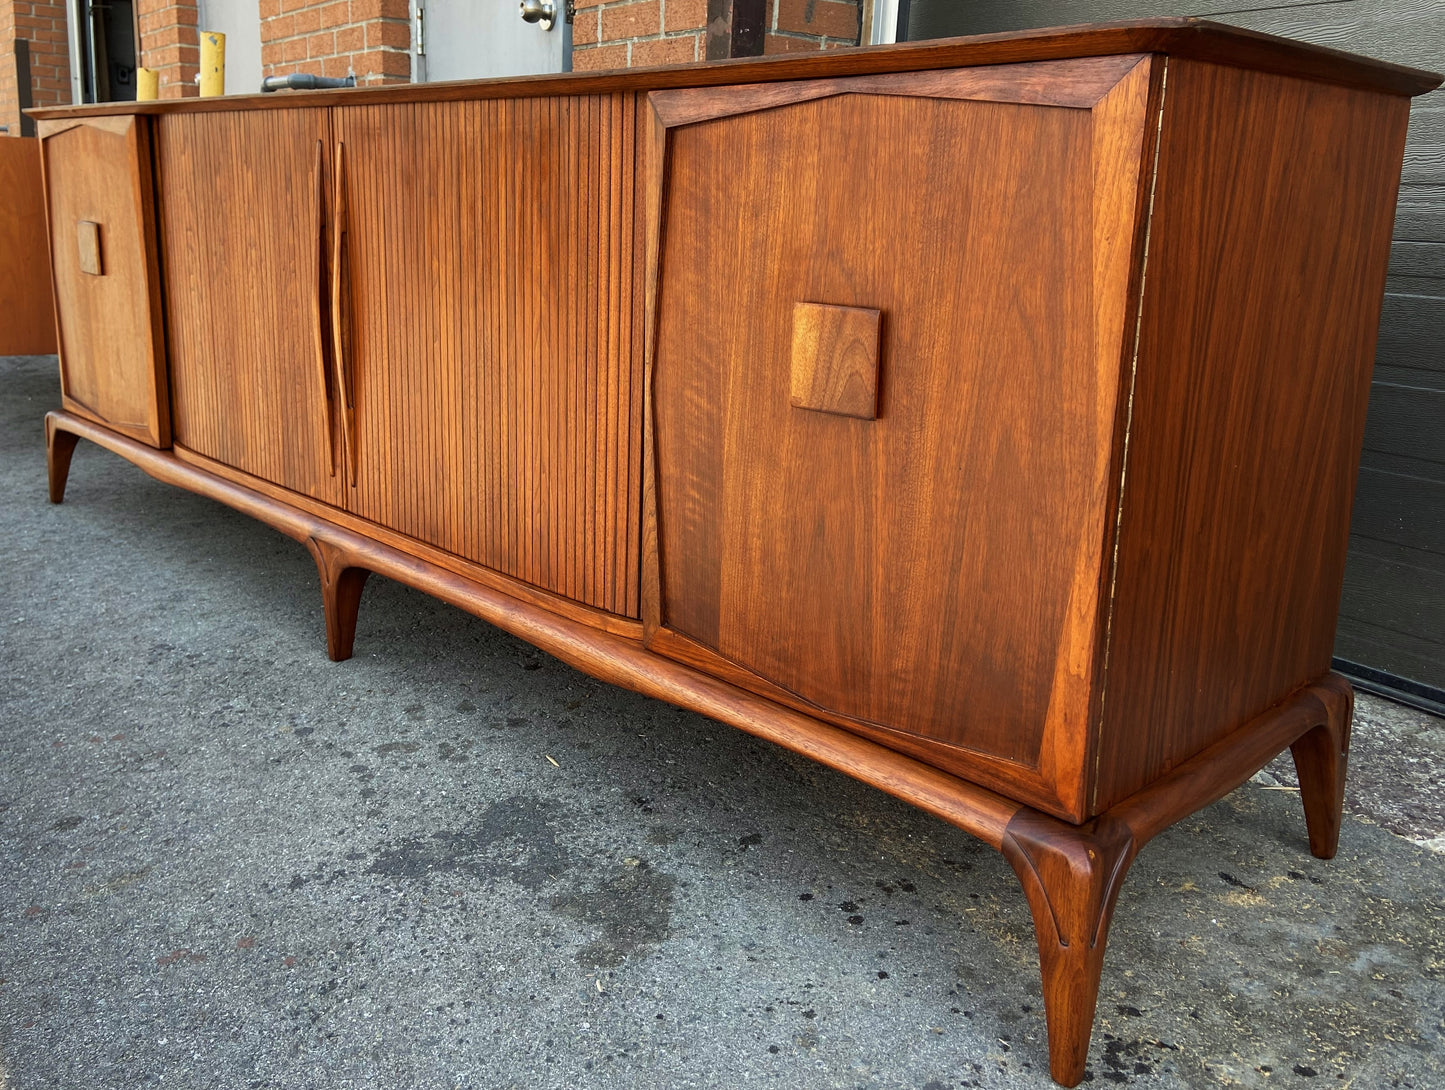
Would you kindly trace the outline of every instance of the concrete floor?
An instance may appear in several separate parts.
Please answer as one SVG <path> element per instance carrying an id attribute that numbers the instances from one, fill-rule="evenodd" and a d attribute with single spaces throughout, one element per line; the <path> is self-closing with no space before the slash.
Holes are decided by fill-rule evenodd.
<path id="1" fill-rule="evenodd" d="M 0 359 L 0 865 L 0 1088 L 417 1088 L 1048 1087 L 1035 946 L 1024 900 L 1004 860 L 963 833 L 855 782 L 704 718 L 597 683 L 475 619 L 379 577 L 367 585 L 353 661 L 327 662 L 315 570 L 301 546 L 215 503 L 157 484 L 118 458 L 82 442 L 63 507 L 46 504 L 41 416 L 58 398 L 53 358 Z M 1336 861 L 1313 860 L 1285 766 L 1160 836 L 1134 865 L 1115 918 L 1090 1059 L 1090 1080 L 1153 1087 L 1445 1087 L 1445 856 L 1415 842 L 1441 837 L 1445 731 L 1439 721 L 1362 698 L 1348 819 Z"/>

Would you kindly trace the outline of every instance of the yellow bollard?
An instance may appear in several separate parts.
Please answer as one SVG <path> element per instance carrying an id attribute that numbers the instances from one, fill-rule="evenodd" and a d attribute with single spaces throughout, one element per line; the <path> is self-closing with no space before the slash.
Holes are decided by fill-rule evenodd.
<path id="1" fill-rule="evenodd" d="M 152 101 L 158 99 L 158 70 L 141 67 L 136 69 L 137 81 L 137 101 Z"/>
<path id="2" fill-rule="evenodd" d="M 225 34 L 216 32 L 203 32 L 200 37 L 200 97 L 224 96 L 225 56 Z"/>

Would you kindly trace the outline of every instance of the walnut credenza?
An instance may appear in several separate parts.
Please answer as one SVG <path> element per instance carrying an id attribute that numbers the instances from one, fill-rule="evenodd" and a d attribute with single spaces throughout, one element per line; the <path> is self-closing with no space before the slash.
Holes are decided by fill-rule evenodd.
<path id="1" fill-rule="evenodd" d="M 1150 836 L 1222 795 L 1292 746 L 1314 854 L 1329 858 L 1338 838 L 1352 693 L 1328 668 L 1410 97 L 1438 84 L 1436 76 L 1184 19 L 654 71 L 40 111 L 65 409 L 47 417 L 51 499 L 59 503 L 76 438 L 91 439 L 160 478 L 250 513 L 308 546 L 320 570 L 330 657 L 348 658 L 366 574 L 377 571 L 453 602 L 595 676 L 705 713 L 845 771 L 949 820 L 1005 853 L 1024 886 L 1038 931 L 1054 1078 L 1070 1086 L 1082 1077 L 1111 910 L 1128 865 Z"/>

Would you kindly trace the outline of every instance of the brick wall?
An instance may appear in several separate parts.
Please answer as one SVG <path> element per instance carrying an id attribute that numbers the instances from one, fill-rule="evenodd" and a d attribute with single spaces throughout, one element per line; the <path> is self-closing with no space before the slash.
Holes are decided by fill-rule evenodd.
<path id="1" fill-rule="evenodd" d="M 64 4 L 45 0 L 0 0 L 0 125 L 8 125 L 10 135 L 20 135 L 20 93 L 17 85 L 14 46 L 17 38 L 29 42 L 31 101 L 36 106 L 70 103 L 71 95 L 68 42 Z"/>
<path id="2" fill-rule="evenodd" d="M 199 70 L 199 46 L 198 11 L 195 0 L 136 0 L 140 37 L 138 48 L 139 65 L 158 71 L 159 97 L 166 99 L 197 96 L 198 90 L 195 80 Z"/>
<path id="3" fill-rule="evenodd" d="M 270 76 L 302 71 L 325 76 L 344 77 L 355 72 L 358 85 L 409 82 L 411 75 L 409 11 L 406 0 L 260 0 L 263 75 Z"/>
<path id="4" fill-rule="evenodd" d="M 410 26 L 407 0 L 260 0 L 263 73 L 269 75 L 305 71 L 330 76 L 356 75 L 360 84 L 407 82 L 410 78 Z M 727 28 L 718 14 L 729 15 L 734 0 L 577 0 L 573 68 L 583 70 L 700 62 L 709 56 L 709 8 L 713 16 L 713 56 L 728 55 Z M 0 123 L 19 133 L 18 93 L 14 85 L 13 41 L 18 35 L 31 41 L 32 94 L 35 104 L 59 104 L 70 100 L 68 53 L 63 0 L 0 0 Z M 138 0 L 140 63 L 158 71 L 162 99 L 196 95 L 199 62 L 197 0 Z M 824 49 L 856 44 L 858 38 L 861 0 L 764 0 L 762 46 L 765 53 Z"/>
<path id="5" fill-rule="evenodd" d="M 709 0 L 577 0 L 573 34 L 573 69 L 579 71 L 693 62 L 708 59 Z M 767 54 L 857 45 L 859 34 L 861 0 L 767 0 L 763 24 L 763 51 Z M 714 21 L 718 22 L 719 10 L 731 5 L 714 0 Z"/>
<path id="6" fill-rule="evenodd" d="M 861 6 L 856 0 L 770 0 L 770 10 L 764 42 L 764 54 L 838 48 L 857 45 L 859 41 Z"/>
<path id="7" fill-rule="evenodd" d="M 0 0 L 0 126 L 8 127 L 8 135 L 20 136 L 20 117 L 13 49 L 16 36 L 14 27 L 15 5 L 9 0 Z"/>

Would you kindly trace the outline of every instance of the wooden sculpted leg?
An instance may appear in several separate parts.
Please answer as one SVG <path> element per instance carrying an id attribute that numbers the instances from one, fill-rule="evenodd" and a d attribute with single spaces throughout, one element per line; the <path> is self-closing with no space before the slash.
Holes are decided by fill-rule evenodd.
<path id="1" fill-rule="evenodd" d="M 52 504 L 60 504 L 63 499 L 73 453 L 79 437 L 70 432 L 58 429 L 54 414 L 47 414 L 45 422 L 46 429 L 49 499 Z"/>
<path id="2" fill-rule="evenodd" d="M 1083 1079 L 1110 920 L 1121 882 L 1137 851 L 1136 839 L 1127 825 L 1106 815 L 1086 826 L 1073 826 L 1026 808 L 1010 819 L 1001 848 L 1022 883 L 1032 912 L 1040 956 L 1052 1078 L 1064 1086 L 1073 1087 Z"/>
<path id="3" fill-rule="evenodd" d="M 1322 859 L 1332 859 L 1336 853 L 1341 825 L 1346 771 L 1353 710 L 1353 690 L 1345 680 L 1332 674 L 1314 689 L 1325 707 L 1326 721 L 1310 730 L 1292 744 L 1291 749 L 1298 776 L 1312 855 Z"/>
<path id="4" fill-rule="evenodd" d="M 316 561 L 321 583 L 329 658 L 333 661 L 343 661 L 351 657 L 361 596 L 366 581 L 371 573 L 366 569 L 350 565 L 343 550 L 327 541 L 313 536 L 308 538 L 305 543 Z"/>

